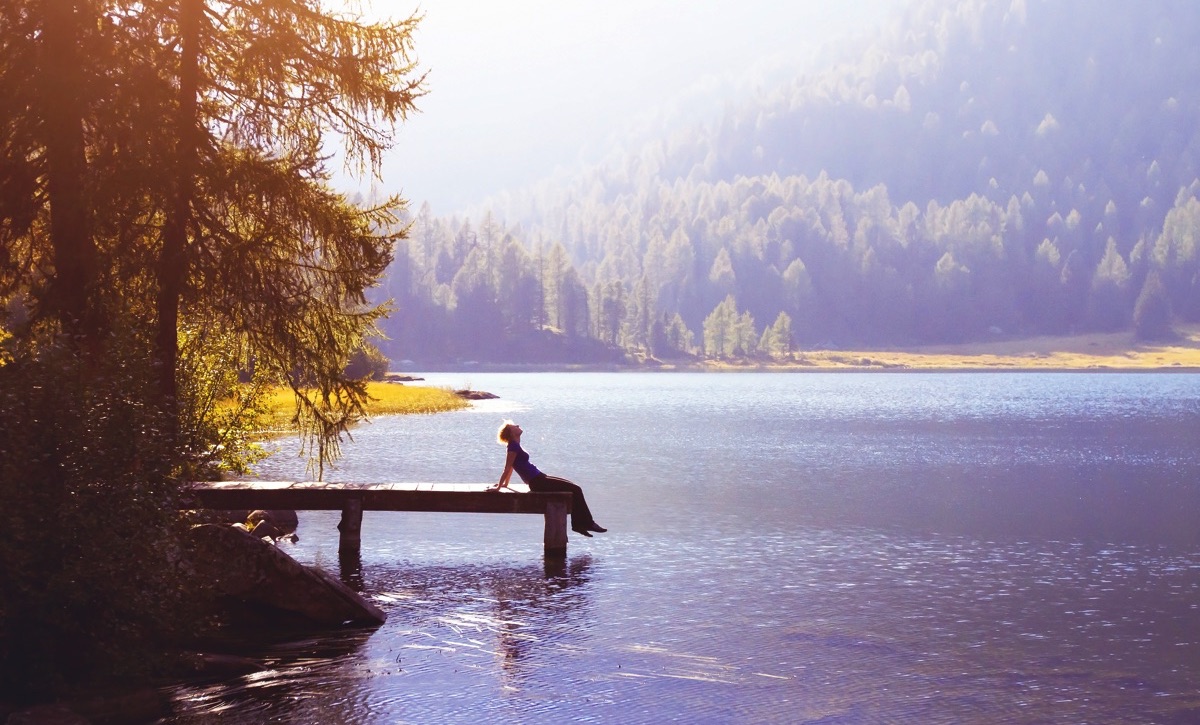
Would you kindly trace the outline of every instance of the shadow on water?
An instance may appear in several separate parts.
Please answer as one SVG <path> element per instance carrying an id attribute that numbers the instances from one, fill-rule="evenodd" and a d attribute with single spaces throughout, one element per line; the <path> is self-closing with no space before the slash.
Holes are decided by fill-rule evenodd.
<path id="1" fill-rule="evenodd" d="M 219 646 L 224 653 L 248 657 L 264 665 L 265 671 L 224 681 L 184 683 L 167 689 L 176 713 L 163 723 L 233 722 L 238 723 L 283 722 L 362 723 L 428 720 L 441 712 L 448 679 L 462 681 L 450 687 L 487 692 L 514 687 L 548 663 L 541 650 L 581 647 L 587 616 L 592 563 L 590 556 L 546 557 L 540 566 L 473 565 L 411 566 L 392 564 L 363 568 L 360 556 L 340 557 L 341 579 L 388 612 L 388 622 L 377 630 L 361 629 L 315 633 L 294 630 L 289 634 L 226 639 Z"/>

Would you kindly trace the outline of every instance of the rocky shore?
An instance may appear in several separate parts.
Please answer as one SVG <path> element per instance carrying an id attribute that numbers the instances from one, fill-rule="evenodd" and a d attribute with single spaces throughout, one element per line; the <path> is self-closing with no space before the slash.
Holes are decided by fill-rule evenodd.
<path id="1" fill-rule="evenodd" d="M 300 564 L 278 545 L 296 536 L 298 517 L 294 511 L 254 511 L 250 512 L 224 512 L 216 517 L 227 522 L 198 524 L 190 530 L 196 556 L 185 563 L 214 588 L 216 608 L 211 614 L 215 619 L 233 627 L 252 627 L 260 633 L 263 629 L 326 630 L 353 627 L 377 627 L 385 622 L 387 614 L 335 577 L 318 568 Z M 148 686 L 128 692 L 79 692 L 68 700 L 17 709 L 0 701 L 0 721 L 6 725 L 82 725 L 112 723 L 150 723 L 170 715 L 170 704 L 158 688 Z M 171 675 L 182 679 L 221 680 L 264 671 L 268 668 L 251 658 L 205 652 L 178 652 L 178 670 Z"/>

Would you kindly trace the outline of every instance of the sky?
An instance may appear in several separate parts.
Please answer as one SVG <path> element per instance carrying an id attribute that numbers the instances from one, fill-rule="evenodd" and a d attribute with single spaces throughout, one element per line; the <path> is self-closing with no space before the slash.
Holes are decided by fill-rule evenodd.
<path id="1" fill-rule="evenodd" d="M 384 162 L 380 182 L 339 176 L 334 184 L 347 191 L 401 193 L 416 209 L 427 200 L 437 215 L 449 215 L 483 202 L 489 195 L 537 182 L 556 172 L 598 161 L 614 142 L 690 99 L 704 98 L 713 115 L 720 113 L 710 89 L 754 85 L 750 80 L 778 67 L 808 68 L 823 43 L 854 35 L 883 24 L 904 0 L 475 0 L 428 0 L 422 4 L 391 0 L 376 0 L 365 7 L 374 16 L 400 18 L 416 13 L 424 16 L 414 36 L 419 67 L 428 73 L 428 94 L 418 102 L 419 111 L 399 129 L 397 143 Z"/>

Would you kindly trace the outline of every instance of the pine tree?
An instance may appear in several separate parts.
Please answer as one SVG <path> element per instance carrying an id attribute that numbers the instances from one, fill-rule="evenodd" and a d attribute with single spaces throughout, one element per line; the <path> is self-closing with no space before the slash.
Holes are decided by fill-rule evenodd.
<path id="1" fill-rule="evenodd" d="M 739 343 L 738 332 L 738 314 L 735 301 L 732 295 L 728 295 L 724 300 L 717 305 L 704 321 L 703 329 L 704 339 L 704 350 L 706 355 L 713 358 L 724 359 L 732 356 Z"/>
<path id="2" fill-rule="evenodd" d="M 1135 305 L 1134 314 L 1134 326 L 1136 338 L 1143 340 L 1160 340 L 1169 338 L 1172 334 L 1170 305 L 1166 290 L 1160 279 L 1158 270 L 1152 270 L 1147 276 Z"/>

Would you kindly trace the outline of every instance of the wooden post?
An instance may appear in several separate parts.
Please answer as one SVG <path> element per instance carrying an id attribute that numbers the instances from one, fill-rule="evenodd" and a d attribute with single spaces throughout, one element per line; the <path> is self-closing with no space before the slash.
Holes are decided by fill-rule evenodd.
<path id="1" fill-rule="evenodd" d="M 347 497 L 343 505 L 341 520 L 338 526 L 340 533 L 339 552 L 344 554 L 361 551 L 361 526 L 363 510 L 363 503 L 361 497 Z"/>
<path id="2" fill-rule="evenodd" d="M 568 504 L 556 501 L 547 504 L 544 516 L 545 523 L 544 534 L 544 550 L 546 555 L 565 555 L 567 548 L 567 518 Z"/>

